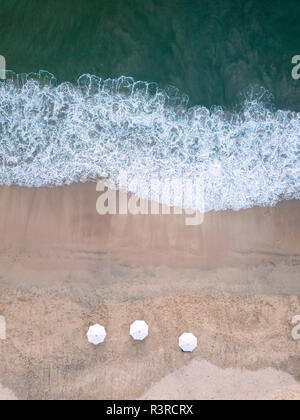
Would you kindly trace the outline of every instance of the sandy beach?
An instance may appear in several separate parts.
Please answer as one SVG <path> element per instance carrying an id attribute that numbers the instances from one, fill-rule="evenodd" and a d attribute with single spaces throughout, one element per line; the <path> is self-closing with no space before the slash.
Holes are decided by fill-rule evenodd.
<path id="1" fill-rule="evenodd" d="M 254 208 L 237 212 L 230 211 L 207 213 L 201 226 L 185 226 L 183 215 L 136 216 L 130 215 L 100 216 L 96 210 L 97 193 L 95 184 L 90 183 L 50 189 L 40 188 L 0 187 L 0 314 L 6 319 L 6 340 L 0 340 L 0 399 L 110 399 L 163 398 L 178 399 L 300 399 L 300 342 L 292 339 L 292 318 L 300 313 L 300 201 L 285 201 L 272 208 Z M 134 343 L 129 336 L 129 325 L 136 319 L 145 319 L 150 326 L 150 335 L 144 343 Z M 106 342 L 97 348 L 88 344 L 85 335 L 89 326 L 95 323 L 105 324 L 108 334 Z M 178 336 L 185 331 L 192 331 L 198 338 L 198 348 L 193 354 L 183 354 L 178 347 Z"/>

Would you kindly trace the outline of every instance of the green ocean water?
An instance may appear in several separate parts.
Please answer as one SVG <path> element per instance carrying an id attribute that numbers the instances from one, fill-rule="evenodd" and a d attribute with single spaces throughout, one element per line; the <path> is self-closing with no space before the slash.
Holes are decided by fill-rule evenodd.
<path id="1" fill-rule="evenodd" d="M 0 55 L 5 56 L 8 69 L 21 73 L 33 72 L 42 69 L 53 73 L 59 81 L 75 81 L 79 75 L 86 73 L 115 78 L 124 75 L 140 80 L 157 82 L 162 87 L 172 84 L 190 96 L 190 104 L 231 106 L 239 102 L 241 92 L 254 85 L 263 86 L 273 94 L 276 107 L 282 109 L 300 110 L 300 80 L 293 80 L 291 58 L 300 53 L 300 0 L 241 0 L 237 1 L 219 0 L 17 0 L 0 0 Z"/>

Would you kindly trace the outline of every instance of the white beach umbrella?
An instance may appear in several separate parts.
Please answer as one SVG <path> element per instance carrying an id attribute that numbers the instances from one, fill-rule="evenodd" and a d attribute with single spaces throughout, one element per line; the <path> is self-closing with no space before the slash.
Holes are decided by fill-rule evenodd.
<path id="1" fill-rule="evenodd" d="M 183 352 L 193 352 L 197 347 L 197 338 L 191 333 L 185 333 L 181 335 L 179 339 L 179 345 Z"/>
<path id="2" fill-rule="evenodd" d="M 146 322 L 141 320 L 138 320 L 131 324 L 130 330 L 130 334 L 134 340 L 143 340 L 148 336 L 149 328 Z"/>
<path id="3" fill-rule="evenodd" d="M 104 327 L 98 324 L 91 326 L 88 331 L 87 334 L 88 341 L 92 344 L 97 345 L 104 342 L 104 341 L 106 337 L 106 331 Z"/>

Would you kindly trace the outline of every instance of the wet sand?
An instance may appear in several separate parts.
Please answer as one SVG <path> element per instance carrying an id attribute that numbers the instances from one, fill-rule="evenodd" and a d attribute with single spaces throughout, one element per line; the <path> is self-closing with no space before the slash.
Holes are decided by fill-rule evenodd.
<path id="1" fill-rule="evenodd" d="M 300 313 L 300 201 L 283 202 L 273 209 L 256 208 L 238 212 L 212 212 L 206 215 L 202 226 L 185 226 L 185 216 L 100 216 L 96 211 L 96 201 L 99 196 L 94 183 L 51 189 L 0 188 L 0 314 L 6 317 L 8 338 L 0 341 L 0 384 L 21 399 L 157 398 L 189 398 L 191 390 L 186 378 L 194 384 L 194 398 L 258 398 L 300 398 L 298 383 L 300 379 L 300 342 L 292 340 L 292 317 Z M 150 335 L 144 343 L 133 343 L 128 334 L 129 324 L 136 319 L 144 319 L 150 324 Z M 97 322 L 106 326 L 108 334 L 106 342 L 96 348 L 88 344 L 85 335 L 89 325 Z M 178 335 L 189 330 L 198 336 L 199 348 L 192 354 L 184 354 L 177 348 Z"/>

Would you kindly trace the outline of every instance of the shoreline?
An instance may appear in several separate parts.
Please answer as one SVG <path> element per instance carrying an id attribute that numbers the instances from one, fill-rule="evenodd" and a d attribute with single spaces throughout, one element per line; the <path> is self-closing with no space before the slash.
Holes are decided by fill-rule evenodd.
<path id="1" fill-rule="evenodd" d="M 191 267 L 208 268 L 225 265 L 226 267 L 241 263 L 247 265 L 247 261 L 243 262 L 243 255 L 264 254 L 274 257 L 300 258 L 300 200 L 281 201 L 275 208 L 257 207 L 238 211 L 228 210 L 219 212 L 213 211 L 204 214 L 204 223 L 197 226 L 185 226 L 185 214 L 179 215 L 108 215 L 102 216 L 97 213 L 96 206 L 100 193 L 96 191 L 96 184 L 87 183 L 49 189 L 43 188 L 0 187 L 0 234 L 3 239 L 2 248 L 40 250 L 44 248 L 48 250 L 65 246 L 73 250 L 85 247 L 86 251 L 96 252 L 107 251 L 119 252 L 124 255 L 135 252 L 143 263 L 154 262 L 161 265 L 184 265 L 185 260 Z M 184 259 L 179 262 L 172 256 L 179 255 Z M 164 251 L 166 256 L 156 255 Z M 147 257 L 140 255 L 147 252 Z M 148 203 L 147 199 L 141 201 Z M 217 255 L 218 261 L 214 261 Z"/>
<path id="2" fill-rule="evenodd" d="M 95 184 L 80 184 L 54 189 L 27 189 L 16 187 L 0 187 L 0 312 L 7 320 L 7 340 L 0 340 L 0 384 L 20 399 L 130 399 L 158 397 L 189 398 L 191 390 L 183 379 L 188 376 L 194 385 L 195 398 L 217 399 L 228 396 L 260 399 L 291 395 L 300 398 L 299 385 L 300 342 L 291 339 L 292 317 L 300 312 L 300 201 L 286 201 L 273 208 L 256 208 L 239 211 L 213 212 L 205 215 L 204 223 L 199 226 L 184 226 L 184 216 L 100 216 L 96 210 L 97 193 Z M 136 319 L 145 319 L 151 327 L 147 341 L 138 346 L 129 339 L 128 327 Z M 108 332 L 107 342 L 97 347 L 88 345 L 85 335 L 88 327 L 95 323 L 105 325 Z M 193 331 L 198 337 L 199 348 L 191 356 L 178 351 L 178 335 L 184 331 Z M 260 392 L 256 389 L 258 383 L 262 384 Z M 209 388 L 205 387 L 210 375 Z"/>

